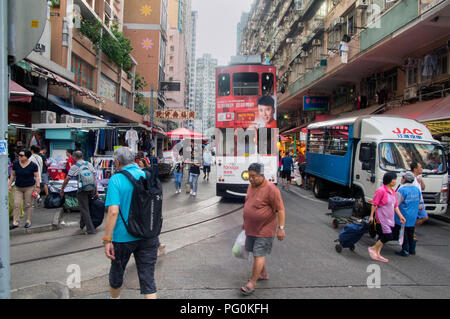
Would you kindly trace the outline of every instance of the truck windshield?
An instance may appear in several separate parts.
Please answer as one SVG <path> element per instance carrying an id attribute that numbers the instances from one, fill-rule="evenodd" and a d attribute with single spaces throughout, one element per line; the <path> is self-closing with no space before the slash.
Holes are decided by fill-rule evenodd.
<path id="1" fill-rule="evenodd" d="M 405 143 L 396 143 L 388 142 L 380 144 L 380 167 L 385 170 L 394 171 L 398 172 L 403 171 L 410 170 L 410 166 L 412 162 L 417 162 L 422 165 L 424 174 L 442 174 L 447 172 L 447 168 L 445 154 L 444 150 L 441 146 L 433 144 Z"/>

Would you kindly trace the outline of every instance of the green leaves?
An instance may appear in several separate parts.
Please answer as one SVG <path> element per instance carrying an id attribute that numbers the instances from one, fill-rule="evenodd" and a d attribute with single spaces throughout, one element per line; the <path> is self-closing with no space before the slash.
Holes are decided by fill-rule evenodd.
<path id="1" fill-rule="evenodd" d="M 130 72 L 132 65 L 132 61 L 130 53 L 133 49 L 130 39 L 126 38 L 118 28 L 118 24 L 114 24 L 111 28 L 111 31 L 114 36 L 113 38 L 109 33 L 102 30 L 102 22 L 91 19 L 81 19 L 80 32 L 89 39 L 97 50 L 100 49 L 119 67 L 126 72 Z"/>

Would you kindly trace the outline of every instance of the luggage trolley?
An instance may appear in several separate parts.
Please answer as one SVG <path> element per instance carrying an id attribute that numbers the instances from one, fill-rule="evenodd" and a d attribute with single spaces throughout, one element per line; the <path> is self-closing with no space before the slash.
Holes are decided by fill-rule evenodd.
<path id="1" fill-rule="evenodd" d="M 345 198 L 336 196 L 336 197 L 329 198 L 329 202 L 328 209 L 331 210 L 331 213 L 327 213 L 333 218 L 332 224 L 333 228 L 337 228 L 339 224 L 345 224 L 352 223 L 357 220 L 353 216 L 353 210 L 355 202 L 355 198 Z"/>

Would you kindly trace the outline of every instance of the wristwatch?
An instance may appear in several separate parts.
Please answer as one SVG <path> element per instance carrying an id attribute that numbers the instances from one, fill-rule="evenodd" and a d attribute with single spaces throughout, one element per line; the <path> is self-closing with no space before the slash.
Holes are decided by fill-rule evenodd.
<path id="1" fill-rule="evenodd" d="M 285 226 L 280 226 L 278 227 L 280 230 L 284 230 Z"/>

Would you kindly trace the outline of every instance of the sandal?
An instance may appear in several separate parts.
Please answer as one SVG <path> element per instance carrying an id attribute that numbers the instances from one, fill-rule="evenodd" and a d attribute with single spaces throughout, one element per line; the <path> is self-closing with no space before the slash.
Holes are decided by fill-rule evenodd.
<path id="1" fill-rule="evenodd" d="M 260 276 L 258 279 L 258 281 L 263 281 L 268 280 L 271 278 L 269 276 L 265 277 Z"/>
<path id="2" fill-rule="evenodd" d="M 245 286 L 241 287 L 241 291 L 243 295 L 248 296 L 252 295 L 255 290 L 255 288 L 251 288 L 246 284 Z"/>

